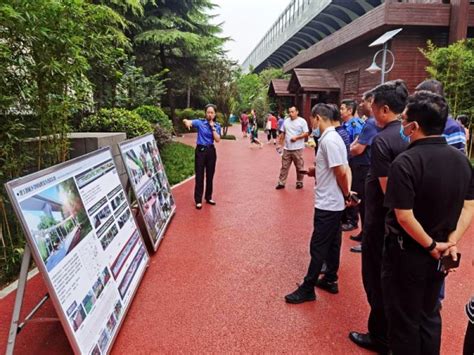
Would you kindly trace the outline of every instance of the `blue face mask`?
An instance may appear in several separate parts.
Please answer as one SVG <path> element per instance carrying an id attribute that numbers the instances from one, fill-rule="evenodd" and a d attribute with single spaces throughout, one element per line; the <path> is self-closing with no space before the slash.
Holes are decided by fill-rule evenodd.
<path id="1" fill-rule="evenodd" d="M 312 133 L 315 138 L 320 138 L 321 135 L 319 127 L 317 129 L 313 130 L 313 133 Z"/>
<path id="2" fill-rule="evenodd" d="M 400 136 L 404 142 L 410 143 L 411 139 L 410 141 L 410 136 L 407 136 L 404 132 L 404 128 L 405 130 L 406 126 L 401 125 L 400 130 Z"/>

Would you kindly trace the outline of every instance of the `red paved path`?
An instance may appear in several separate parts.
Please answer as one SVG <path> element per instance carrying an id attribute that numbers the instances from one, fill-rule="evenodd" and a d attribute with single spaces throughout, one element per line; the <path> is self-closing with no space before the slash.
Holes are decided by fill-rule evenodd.
<path id="1" fill-rule="evenodd" d="M 340 276 L 340 293 L 336 296 L 317 290 L 318 301 L 299 305 L 286 305 L 282 297 L 295 288 L 295 283 L 301 281 L 308 263 L 308 244 L 312 228 L 313 206 L 313 187 L 310 180 L 306 180 L 304 190 L 294 190 L 295 174 L 292 170 L 286 190 L 274 191 L 279 169 L 279 158 L 273 145 L 250 149 L 247 140 L 224 141 L 218 145 L 218 162 L 215 180 L 215 207 L 206 205 L 199 212 L 193 205 L 193 180 L 173 190 L 177 205 L 177 212 L 158 251 L 154 256 L 114 346 L 113 353 L 120 354 L 143 353 L 216 353 L 242 352 L 346 354 L 364 353 L 350 342 L 347 337 L 349 330 L 365 330 L 368 307 L 362 286 L 360 272 L 360 255 L 347 251 L 355 243 L 348 239 L 348 232 L 343 237 Z M 474 288 L 474 269 L 471 264 L 473 257 L 472 226 L 461 247 L 463 259 L 461 270 L 447 279 L 447 297 L 443 310 L 443 354 L 460 354 L 466 323 L 463 308 Z M 57 354 L 71 351 L 60 324 L 30 324 L 17 338 L 17 354 Z M 0 350 L 5 345 L 14 297 L 10 295 L 0 301 Z M 28 284 L 25 309 L 29 309 L 46 292 L 41 278 L 36 277 Z M 43 316 L 54 316 L 54 311 L 50 303 L 39 312 Z M 305 151 L 306 162 L 311 164 L 313 157 L 312 150 Z M 182 140 L 192 144 L 194 137 L 190 135 Z"/>

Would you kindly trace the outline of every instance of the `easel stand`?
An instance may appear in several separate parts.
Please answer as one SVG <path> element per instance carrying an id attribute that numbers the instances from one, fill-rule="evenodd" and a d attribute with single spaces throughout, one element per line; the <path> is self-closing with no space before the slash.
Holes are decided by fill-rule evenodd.
<path id="1" fill-rule="evenodd" d="M 23 299 L 26 287 L 28 271 L 31 259 L 31 250 L 28 244 L 26 242 L 22 261 L 21 268 L 18 282 L 18 286 L 15 301 L 7 344 L 6 355 L 12 355 L 14 348 L 17 334 L 25 327 L 28 322 L 45 322 L 58 321 L 58 318 L 39 318 L 31 319 L 34 315 L 49 298 L 49 294 L 46 294 L 25 318 L 20 324 L 20 315 L 23 302 Z"/>

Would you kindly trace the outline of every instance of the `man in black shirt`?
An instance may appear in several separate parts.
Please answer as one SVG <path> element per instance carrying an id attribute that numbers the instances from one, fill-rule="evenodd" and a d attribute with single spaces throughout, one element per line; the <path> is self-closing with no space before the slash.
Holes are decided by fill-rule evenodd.
<path id="1" fill-rule="evenodd" d="M 439 260 L 442 255 L 454 252 L 455 245 L 461 236 L 455 233 L 466 200 L 474 200 L 472 168 L 464 154 L 447 145 L 446 139 L 442 135 L 448 115 L 448 107 L 445 100 L 442 96 L 425 91 L 419 91 L 410 97 L 404 113 L 400 136 L 410 138 L 411 142 L 407 150 L 398 156 L 391 165 L 384 205 L 390 209 L 386 221 L 387 231 L 382 274 L 383 293 L 390 296 L 384 298 L 389 328 L 389 345 L 394 354 L 438 354 L 440 349 L 441 325 L 438 296 L 446 273 L 439 269 Z"/>
<path id="2" fill-rule="evenodd" d="M 365 194 L 366 199 L 364 229 L 362 244 L 362 272 L 364 287 L 370 307 L 370 312 L 368 322 L 368 333 L 350 332 L 349 337 L 353 342 L 362 347 L 384 353 L 387 349 L 387 326 L 382 295 L 381 276 L 382 255 L 385 230 L 385 217 L 388 210 L 383 206 L 384 194 L 386 189 L 388 172 L 391 164 L 398 154 L 405 150 L 407 145 L 400 136 L 401 123 L 398 119 L 398 115 L 403 112 L 408 94 L 407 88 L 404 82 L 397 79 L 378 86 L 373 91 L 372 111 L 379 127 L 383 127 L 373 141 L 371 148 L 371 166 L 366 179 Z"/>

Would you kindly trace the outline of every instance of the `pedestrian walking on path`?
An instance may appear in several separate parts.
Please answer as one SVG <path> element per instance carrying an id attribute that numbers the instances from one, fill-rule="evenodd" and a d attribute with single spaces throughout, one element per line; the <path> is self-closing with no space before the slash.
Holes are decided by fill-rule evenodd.
<path id="1" fill-rule="evenodd" d="M 284 145 L 283 149 L 282 162 L 278 183 L 275 189 L 283 189 L 285 186 L 291 164 L 293 162 L 296 168 L 297 177 L 296 188 L 300 190 L 303 186 L 303 179 L 304 175 L 300 173 L 304 168 L 303 152 L 304 148 L 304 141 L 309 135 L 309 130 L 306 120 L 298 116 L 298 109 L 294 106 L 289 108 L 289 113 L 290 117 L 286 119 L 281 129 L 280 141 L 280 145 Z"/>
<path id="2" fill-rule="evenodd" d="M 271 144 L 271 140 L 273 137 L 273 144 L 276 145 L 278 122 L 276 118 L 273 113 L 270 113 L 267 120 L 266 126 L 267 140 L 267 144 Z"/>
<path id="3" fill-rule="evenodd" d="M 240 118 L 242 134 L 243 138 L 246 138 L 247 136 L 248 129 L 249 125 L 249 117 L 246 110 L 244 110 L 241 115 Z"/>
<path id="4" fill-rule="evenodd" d="M 258 139 L 258 124 L 256 115 L 255 110 L 251 109 L 251 115 L 249 121 L 250 140 L 250 144 L 258 144 L 261 148 L 263 147 L 263 143 Z"/>
<path id="5" fill-rule="evenodd" d="M 213 205 L 217 203 L 212 199 L 213 187 L 213 180 L 217 158 L 214 143 L 220 141 L 221 129 L 220 125 L 214 122 L 216 115 L 216 106 L 212 104 L 208 104 L 205 108 L 206 116 L 205 120 L 198 119 L 190 120 L 184 119 L 183 122 L 189 130 L 194 126 L 198 131 L 195 153 L 195 186 L 194 195 L 195 205 L 197 209 L 202 209 L 202 197 L 204 189 L 204 174 L 206 177 L 206 186 L 205 199 L 208 204 Z"/>

